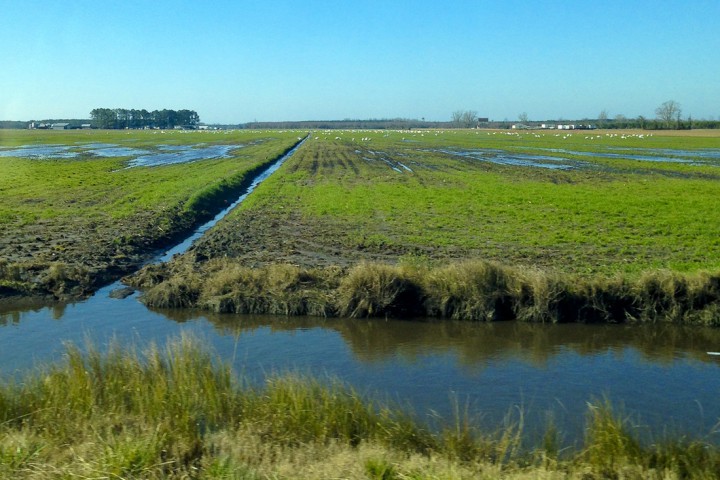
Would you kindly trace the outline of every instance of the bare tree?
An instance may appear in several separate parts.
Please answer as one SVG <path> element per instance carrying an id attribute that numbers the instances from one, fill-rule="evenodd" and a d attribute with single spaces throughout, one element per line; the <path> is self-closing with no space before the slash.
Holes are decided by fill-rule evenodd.
<path id="1" fill-rule="evenodd" d="M 459 110 L 452 113 L 452 121 L 455 126 L 469 128 L 475 126 L 477 122 L 477 112 L 472 110 Z"/>
<path id="2" fill-rule="evenodd" d="M 472 110 L 468 110 L 463 113 L 462 120 L 463 125 L 467 128 L 469 128 L 475 126 L 477 122 L 477 112 Z"/>
<path id="3" fill-rule="evenodd" d="M 607 110 L 603 109 L 598 115 L 597 119 L 599 124 L 600 129 L 604 127 L 608 119 L 608 114 Z"/>
<path id="4" fill-rule="evenodd" d="M 616 128 L 627 128 L 628 124 L 628 120 L 626 116 L 622 114 L 617 114 L 614 118 L 614 124 Z"/>
<path id="5" fill-rule="evenodd" d="M 459 110 L 452 112 L 451 119 L 452 119 L 452 123 L 459 127 L 462 125 L 462 120 L 464 112 L 462 110 Z"/>
<path id="6" fill-rule="evenodd" d="M 679 125 L 679 119 L 682 111 L 679 103 L 673 100 L 670 100 L 665 102 L 655 110 L 658 119 L 662 122 L 666 128 L 673 128 L 673 123 L 677 121 Z"/>
<path id="7" fill-rule="evenodd" d="M 528 121 L 528 114 L 525 112 L 523 112 L 518 115 L 519 122 L 526 124 Z"/>

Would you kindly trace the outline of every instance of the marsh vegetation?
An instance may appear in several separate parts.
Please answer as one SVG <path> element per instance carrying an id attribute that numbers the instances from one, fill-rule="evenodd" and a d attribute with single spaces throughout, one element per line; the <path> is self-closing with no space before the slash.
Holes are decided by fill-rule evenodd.
<path id="1" fill-rule="evenodd" d="M 153 306 L 198 307 L 220 312 L 272 313 L 293 315 L 422 316 L 475 320 L 519 319 L 529 321 L 638 322 L 673 321 L 716 325 L 720 292 L 720 226 L 712 220 L 720 209 L 720 136 L 649 135 L 645 133 L 519 133 L 473 131 L 376 132 L 353 131 L 316 133 L 279 171 L 185 255 L 168 265 L 152 266 L 129 281 L 146 290 L 145 301 Z"/>
<path id="2" fill-rule="evenodd" d="M 335 380 L 282 375 L 271 376 L 262 386 L 246 383 L 196 341 L 185 337 L 141 351 L 115 346 L 103 354 L 92 346 L 68 346 L 64 362 L 47 366 L 15 383 L 0 384 L 0 476 L 11 478 L 115 477 L 120 478 L 386 478 L 565 478 L 717 478 L 720 462 L 718 447 L 701 440 L 642 439 L 634 434 L 635 423 L 601 399 L 588 404 L 584 442 L 571 448 L 561 448 L 560 432 L 550 423 L 538 444 L 528 444 L 523 435 L 523 412 L 510 412 L 505 421 L 494 430 L 481 430 L 471 416 L 458 405 L 454 417 L 422 421 L 402 408 L 361 393 Z"/>

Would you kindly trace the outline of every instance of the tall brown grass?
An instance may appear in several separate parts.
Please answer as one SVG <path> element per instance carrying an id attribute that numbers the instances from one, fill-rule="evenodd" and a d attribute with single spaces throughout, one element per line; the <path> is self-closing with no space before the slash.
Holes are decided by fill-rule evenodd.
<path id="1" fill-rule="evenodd" d="M 279 264 L 256 268 L 247 267 L 232 259 L 216 259 L 201 264 L 187 259 L 176 262 L 170 267 L 150 267 L 131 281 L 145 291 L 143 298 L 148 305 L 160 307 L 194 307 L 219 312 L 267 314 L 359 317 L 432 317 L 474 321 L 518 320 L 528 322 L 613 322 L 672 322 L 688 324 L 720 325 L 720 272 L 702 272 L 687 274 L 662 270 L 647 272 L 635 278 L 618 276 L 592 278 L 560 275 L 530 268 L 512 267 L 486 261 L 467 261 L 442 266 L 394 265 L 364 262 L 346 269 L 335 267 L 304 269 L 296 266 Z"/>

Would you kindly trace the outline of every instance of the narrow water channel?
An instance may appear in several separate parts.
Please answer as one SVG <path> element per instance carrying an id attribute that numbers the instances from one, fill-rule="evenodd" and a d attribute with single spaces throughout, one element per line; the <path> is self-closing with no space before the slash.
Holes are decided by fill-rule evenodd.
<path id="1" fill-rule="evenodd" d="M 529 436 L 542 432 L 550 417 L 564 434 L 566 443 L 581 441 L 588 402 L 600 403 L 605 397 L 634 420 L 639 433 L 657 437 L 667 432 L 700 438 L 719 443 L 720 399 L 720 358 L 706 352 L 720 350 L 720 330 L 659 325 L 652 326 L 590 325 L 534 325 L 511 322 L 487 324 L 421 320 L 414 321 L 293 318 L 263 316 L 217 315 L 181 310 L 154 311 L 143 306 L 134 295 L 121 300 L 108 295 L 121 285 L 115 284 L 103 288 L 86 301 L 59 307 L 10 308 L 0 312 L 0 378 L 18 376 L 37 365 L 61 359 L 65 342 L 83 345 L 87 338 L 100 348 L 112 341 L 140 347 L 152 342 L 162 345 L 168 339 L 185 334 L 203 339 L 214 351 L 250 381 L 262 381 L 268 374 L 291 371 L 338 378 L 365 392 L 411 408 L 422 418 L 451 416 L 455 405 L 489 428 L 498 428 L 509 415 L 517 420 L 521 411 Z M 164 261 L 181 252 L 223 216 L 224 212 L 158 260 Z M 227 210 L 234 208 L 261 181 L 278 168 L 295 149 L 257 178 L 248 192 Z"/>

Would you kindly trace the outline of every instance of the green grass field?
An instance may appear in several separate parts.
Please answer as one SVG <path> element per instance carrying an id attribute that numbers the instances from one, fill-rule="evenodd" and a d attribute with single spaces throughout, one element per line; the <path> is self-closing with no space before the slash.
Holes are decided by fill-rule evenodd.
<path id="1" fill-rule="evenodd" d="M 520 318 L 536 321 L 570 319 L 590 300 L 588 319 L 684 319 L 692 312 L 692 323 L 717 324 L 718 273 L 720 266 L 720 136 L 715 132 L 571 132 L 451 130 L 447 131 L 314 131 L 302 148 L 235 211 L 202 238 L 190 254 L 168 268 L 178 275 L 150 303 L 169 306 L 203 306 L 214 310 L 345 315 L 423 315 L 495 319 Z M 24 132 L 1 132 L 4 152 L 14 146 L 51 145 L 70 147 L 98 144 L 163 151 L 183 146 L 244 145 L 227 158 L 151 167 L 124 168 L 131 157 L 96 157 L 81 152 L 74 158 L 36 159 L 9 157 L 0 150 L 0 221 L 5 231 L 0 247 L 0 293 L 28 293 L 41 283 L 57 296 L 73 292 L 73 285 L 87 285 L 131 271 L 152 250 L 166 245 L 235 194 L 251 170 L 286 151 L 305 132 L 191 132 L 126 131 Z M 194 299 L 178 298 L 174 288 L 193 281 Z M 227 292 L 235 292 L 244 284 L 242 295 L 226 305 Z M 398 302 L 422 303 L 424 307 L 399 307 Z"/>
<path id="2" fill-rule="evenodd" d="M 232 159 L 218 159 L 165 166 L 161 168 L 124 168 L 129 157 L 109 158 L 33 159 L 8 157 L 0 160 L 3 174 L 0 178 L 0 190 L 2 197 L 0 216 L 4 224 L 19 224 L 61 217 L 75 218 L 80 217 L 96 218 L 102 216 L 119 219 L 142 213 L 169 208 L 186 201 L 199 191 L 244 172 L 249 166 L 275 156 L 295 140 L 297 135 L 276 133 L 244 132 L 230 135 L 203 133 L 168 132 L 159 135 L 156 131 L 145 132 L 85 131 L 72 132 L 0 131 L 0 147 L 10 147 L 18 145 L 72 145 L 99 142 L 135 148 L 152 149 L 160 145 L 232 144 L 243 145 L 253 142 L 260 142 L 255 145 L 238 149 Z"/>
<path id="3" fill-rule="evenodd" d="M 225 132 L 91 131 L 0 131 L 0 224 L 3 234 L 0 244 L 0 282 L 11 294 L 33 292 L 34 287 L 45 282 L 53 293 L 67 293 L 61 285 L 49 285 L 40 272 L 49 272 L 52 265 L 62 265 L 61 270 L 74 273 L 63 280 L 92 284 L 91 276 L 116 267 L 126 273 L 154 250 L 166 246 L 175 238 L 217 210 L 224 201 L 233 199 L 249 172 L 279 156 L 297 141 L 297 134 L 274 132 Z M 90 144 L 138 149 L 151 153 L 162 153 L 181 146 L 239 145 L 228 157 L 159 166 L 126 168 L 133 157 L 107 157 L 90 155 L 81 146 Z M 80 149 L 74 158 L 24 158 L 16 151 L 13 157 L 6 153 L 14 147 L 48 145 Z"/>
<path id="4" fill-rule="evenodd" d="M 592 133 L 575 133 L 568 138 L 530 133 L 448 132 L 442 133 L 332 133 L 312 140 L 298 155 L 241 207 L 241 211 L 268 213 L 286 219 L 295 214 L 303 226 L 320 225 L 331 233 L 334 241 L 349 249 L 373 248 L 425 253 L 429 256 L 474 257 L 507 263 L 531 265 L 565 272 L 594 274 L 633 273 L 661 267 L 685 272 L 720 267 L 720 198 L 720 157 L 701 165 L 628 159 L 638 148 L 688 150 L 720 148 L 719 137 L 609 137 Z M 566 170 L 497 164 L 444 152 L 486 149 L 570 159 L 583 162 L 584 166 Z M 598 152 L 613 152 L 618 158 L 595 157 Z M 561 149 L 575 153 L 551 151 Z"/>

